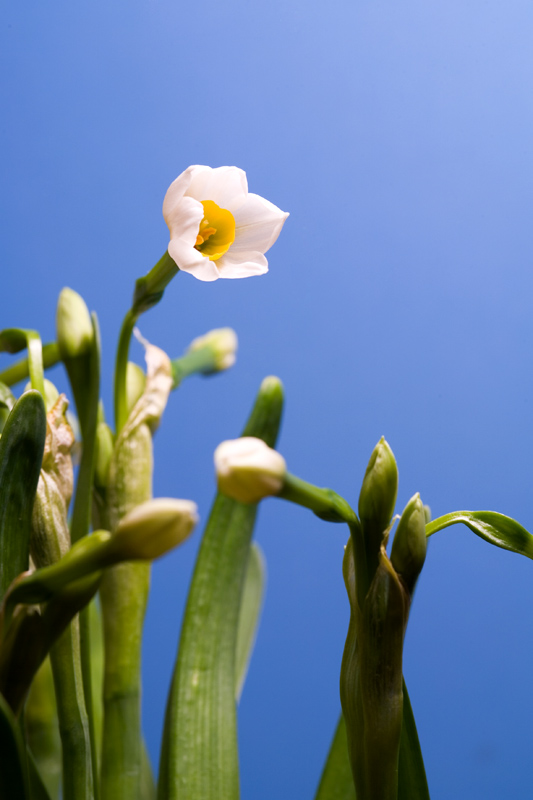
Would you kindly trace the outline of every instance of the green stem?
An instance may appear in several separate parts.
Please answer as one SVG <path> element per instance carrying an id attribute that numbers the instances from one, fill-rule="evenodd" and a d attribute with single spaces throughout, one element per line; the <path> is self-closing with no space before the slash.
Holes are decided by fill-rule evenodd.
<path id="1" fill-rule="evenodd" d="M 131 336 L 139 315 L 130 309 L 125 315 L 120 334 L 116 357 L 115 374 L 115 388 L 114 393 L 116 434 L 119 434 L 127 420 L 128 414 L 127 399 L 126 380 L 127 366 Z"/>
<path id="2" fill-rule="evenodd" d="M 100 337 L 97 317 L 94 313 L 91 318 L 93 334 L 90 350 L 79 357 L 66 359 L 64 363 L 68 374 L 74 396 L 81 428 L 83 445 L 81 461 L 77 479 L 70 530 L 72 545 L 89 533 L 90 525 L 92 492 L 94 469 L 96 434 L 100 386 Z M 85 607 L 80 614 L 80 643 L 83 680 L 86 708 L 88 713 L 90 737 L 92 747 L 93 781 L 96 800 L 99 794 L 97 767 L 96 739 L 94 726 L 91 671 L 89 610 Z"/>
<path id="3" fill-rule="evenodd" d="M 172 360 L 171 362 L 173 382 L 173 390 L 177 388 L 183 379 L 191 375 L 199 373 L 204 374 L 216 371 L 216 359 L 212 347 L 206 347 L 198 350 L 187 353 L 183 356 Z"/>
<path id="4" fill-rule="evenodd" d="M 8 386 L 12 386 L 30 377 L 30 366 L 28 358 L 24 358 L 1 372 L 0 373 L 0 381 Z M 60 357 L 56 341 L 44 345 L 42 349 L 42 355 L 43 365 L 45 369 L 51 368 L 60 361 Z"/>
<path id="5" fill-rule="evenodd" d="M 283 487 L 278 495 L 278 497 L 308 508 L 321 518 L 333 522 L 346 522 L 351 525 L 358 522 L 355 513 L 343 498 L 328 488 L 321 488 L 302 480 L 287 472 L 285 476 Z"/>
<path id="6" fill-rule="evenodd" d="M 78 621 L 74 620 L 53 646 L 50 653 L 55 685 L 60 733 L 62 743 L 63 763 L 63 800 L 94 800 L 94 791 L 90 733 L 83 686 L 80 651 Z"/>
<path id="7" fill-rule="evenodd" d="M 104 612 L 105 669 L 104 674 L 104 719 L 102 761 L 102 800 L 135 800 L 139 798 L 142 770 L 141 718 L 140 713 L 142 629 L 148 596 L 150 576 L 150 565 L 142 562 L 122 564 L 108 571 L 101 584 L 101 595 Z"/>

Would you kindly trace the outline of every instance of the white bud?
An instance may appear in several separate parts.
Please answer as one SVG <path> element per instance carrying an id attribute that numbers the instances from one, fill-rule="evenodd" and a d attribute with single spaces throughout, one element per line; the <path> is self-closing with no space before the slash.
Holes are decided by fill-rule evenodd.
<path id="1" fill-rule="evenodd" d="M 198 520 L 197 506 L 193 501 L 164 498 L 158 498 L 144 503 L 136 507 L 121 520 L 113 537 L 113 548 L 119 552 L 123 560 L 135 559 L 150 560 L 157 558 L 184 541 L 192 532 Z"/>
<path id="2" fill-rule="evenodd" d="M 234 330 L 230 328 L 215 329 L 193 340 L 187 351 L 188 353 L 209 347 L 213 353 L 215 365 L 215 371 L 222 371 L 228 369 L 235 363 L 238 344 L 237 336 Z"/>
<path id="3" fill-rule="evenodd" d="M 234 499 L 244 503 L 256 503 L 265 497 L 278 494 L 282 488 L 287 470 L 285 459 L 276 451 L 269 447 L 260 439 L 253 437 L 243 437 L 239 439 L 225 441 L 216 448 L 214 455 L 215 466 L 219 490 Z"/>

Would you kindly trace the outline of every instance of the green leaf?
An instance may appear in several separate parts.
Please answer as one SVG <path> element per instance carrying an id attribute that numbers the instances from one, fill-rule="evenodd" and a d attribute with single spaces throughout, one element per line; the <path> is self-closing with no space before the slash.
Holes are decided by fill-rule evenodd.
<path id="1" fill-rule="evenodd" d="M 399 755 L 398 800 L 430 800 L 424 765 L 414 718 L 406 686 L 404 680 L 403 685 L 403 716 Z M 315 800 L 357 800 L 349 761 L 346 730 L 344 719 L 341 714 L 327 760 L 323 772 Z"/>
<path id="2" fill-rule="evenodd" d="M 42 778 L 36 763 L 30 751 L 27 752 L 28 765 L 28 769 L 31 800 L 51 800 L 50 795 Z"/>
<path id="3" fill-rule="evenodd" d="M 24 723 L 27 747 L 33 756 L 40 775 L 52 799 L 59 800 L 61 776 L 61 746 L 57 713 L 57 707 L 50 659 L 46 658 L 37 672 L 32 682 L 24 710 Z"/>
<path id="4" fill-rule="evenodd" d="M 25 753 L 22 738 L 16 719 L 4 698 L 0 694 L 0 800 L 29 800 L 29 794 L 28 790 Z"/>
<path id="5" fill-rule="evenodd" d="M 22 572 L 28 569 L 29 557 L 29 543 L 33 505 L 42 462 L 46 429 L 46 415 L 42 396 L 37 391 L 31 391 L 22 395 L 13 408 L 4 428 L 0 441 L 0 602 L 11 582 Z"/>
<path id="6" fill-rule="evenodd" d="M 0 691 L 15 713 L 18 714 L 25 700 L 33 678 L 51 648 L 78 612 L 88 604 L 100 586 L 101 573 L 94 573 L 88 577 L 71 583 L 44 606 L 41 614 L 36 606 L 20 606 L 10 622 L 3 625 L 0 653 Z"/>
<path id="7" fill-rule="evenodd" d="M 341 713 L 320 781 L 315 800 L 356 800 L 356 794 L 349 760 L 346 730 L 344 719 Z"/>
<path id="8" fill-rule="evenodd" d="M 403 711 L 402 730 L 400 742 L 398 788 L 398 800 L 430 800 L 423 760 L 415 722 L 405 682 L 403 680 Z"/>
<path id="9" fill-rule="evenodd" d="M 453 524 L 462 523 L 468 527 L 476 534 L 491 544 L 527 557 L 533 559 L 533 536 L 515 520 L 505 515 L 489 511 L 458 511 L 439 517 L 426 525 L 426 535 L 429 536 Z"/>
<path id="10" fill-rule="evenodd" d="M 152 769 L 145 741 L 143 740 L 141 744 L 142 750 L 141 777 L 140 800 L 156 800 L 157 791 L 156 788 Z"/>
<path id="11" fill-rule="evenodd" d="M 24 329 L 13 328 L 0 331 L 0 352 L 7 352 L 13 354 L 17 353 L 26 348 L 28 351 L 28 360 L 29 372 L 32 388 L 40 392 L 44 398 L 44 379 L 43 352 L 41 339 L 39 335 L 36 331 Z"/>
<path id="12" fill-rule="evenodd" d="M 266 573 L 264 555 L 256 543 L 251 544 L 240 605 L 236 651 L 236 666 L 235 670 L 236 682 L 235 695 L 238 702 L 240 699 L 257 633 L 263 601 L 265 579 Z"/>
<path id="13" fill-rule="evenodd" d="M 182 627 L 179 651 L 167 706 L 161 758 L 158 794 L 159 800 L 175 800 L 184 796 L 200 800 L 238 800 L 239 788 L 235 690 L 236 643 L 242 590 L 248 561 L 257 506 L 242 504 L 218 493 L 205 531 L 197 559 Z M 268 378 L 263 382 L 253 410 L 243 435 L 261 437 L 270 447 L 275 444 L 280 422 L 283 399 L 281 384 L 276 378 Z"/>

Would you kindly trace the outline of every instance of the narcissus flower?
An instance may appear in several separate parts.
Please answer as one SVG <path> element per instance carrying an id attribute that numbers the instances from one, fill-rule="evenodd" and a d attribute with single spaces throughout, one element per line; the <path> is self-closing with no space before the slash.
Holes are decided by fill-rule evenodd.
<path id="1" fill-rule="evenodd" d="M 170 232 L 169 254 L 181 270 L 190 273 L 200 280 L 211 281 L 221 278 L 238 278 L 263 274 L 268 271 L 268 263 L 264 253 L 275 243 L 288 214 L 260 196 L 248 192 L 246 173 L 237 167 L 212 168 L 195 164 L 186 170 L 169 186 L 163 205 L 163 215 Z"/>
<path id="2" fill-rule="evenodd" d="M 214 457 L 218 486 L 219 490 L 236 500 L 245 503 L 256 503 L 266 497 L 278 494 L 282 488 L 287 470 L 284 458 L 276 451 L 269 447 L 263 440 L 253 437 L 243 437 L 239 439 L 222 442 L 215 450 Z"/>

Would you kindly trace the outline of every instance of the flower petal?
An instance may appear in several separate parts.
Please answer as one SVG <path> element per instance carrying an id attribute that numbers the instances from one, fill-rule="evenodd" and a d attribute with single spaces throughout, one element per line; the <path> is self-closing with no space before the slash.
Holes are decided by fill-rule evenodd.
<path id="1" fill-rule="evenodd" d="M 163 215 L 166 221 L 168 216 L 172 215 L 176 207 L 184 196 L 198 167 L 191 166 L 183 172 L 172 182 L 167 191 L 163 203 Z"/>
<path id="2" fill-rule="evenodd" d="M 218 279 L 220 275 L 215 263 L 200 253 L 192 246 L 187 242 L 182 239 L 176 238 L 172 238 L 168 247 L 168 251 L 171 257 L 182 271 L 190 273 L 196 278 L 203 281 L 212 281 Z"/>
<path id="3" fill-rule="evenodd" d="M 267 200 L 250 192 L 245 202 L 234 214 L 236 227 L 235 241 L 231 248 L 233 252 L 256 251 L 264 253 L 275 243 L 286 219 L 289 215 Z"/>
<path id="4" fill-rule="evenodd" d="M 221 207 L 228 210 L 232 213 L 245 203 L 248 193 L 248 186 L 245 172 L 237 167 L 220 167 L 213 169 L 206 167 L 195 166 L 190 184 L 186 192 L 187 195 L 199 201 L 206 200 L 211 200 Z"/>
<path id="5" fill-rule="evenodd" d="M 164 217 L 170 232 L 171 238 L 179 238 L 189 243 L 191 247 L 194 247 L 204 212 L 202 204 L 198 201 L 190 197 L 184 197 L 173 206 L 170 211 L 167 207 L 167 215 L 164 210 Z"/>
<path id="6" fill-rule="evenodd" d="M 255 251 L 246 251 L 233 254 L 233 247 L 216 262 L 220 278 L 240 278 L 264 274 L 268 271 L 268 261 L 262 253 Z"/>

